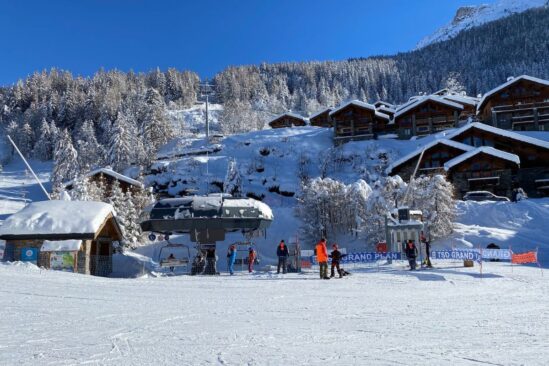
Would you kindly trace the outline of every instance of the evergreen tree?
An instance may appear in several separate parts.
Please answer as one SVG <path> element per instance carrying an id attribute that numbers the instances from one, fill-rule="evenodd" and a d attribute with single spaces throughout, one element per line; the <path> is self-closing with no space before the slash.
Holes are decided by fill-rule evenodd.
<path id="1" fill-rule="evenodd" d="M 231 159 L 228 164 L 227 171 L 224 183 L 224 192 L 230 194 L 234 197 L 241 197 L 242 193 L 242 179 L 235 159 Z"/>
<path id="2" fill-rule="evenodd" d="M 62 182 L 75 179 L 79 172 L 77 157 L 78 157 L 76 150 L 73 146 L 71 137 L 67 130 L 63 130 L 60 134 L 55 147 L 54 158 L 54 166 L 52 174 L 52 184 L 54 192 L 59 192 L 62 184 Z"/>
<path id="3" fill-rule="evenodd" d="M 128 167 L 131 164 L 133 155 L 133 143 L 135 135 L 132 132 L 132 127 L 129 120 L 126 117 L 123 112 L 120 111 L 111 129 L 109 139 L 108 161 L 114 170 L 118 171 L 122 171 Z"/>

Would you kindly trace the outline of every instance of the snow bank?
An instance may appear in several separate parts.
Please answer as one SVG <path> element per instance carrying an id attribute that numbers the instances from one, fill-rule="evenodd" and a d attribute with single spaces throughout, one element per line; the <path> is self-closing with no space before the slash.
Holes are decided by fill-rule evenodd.
<path id="1" fill-rule="evenodd" d="M 19 212 L 15 213 L 8 218 L 0 228 L 0 235 L 28 235 L 35 234 L 48 235 L 52 234 L 95 233 L 104 222 L 108 215 L 114 212 L 113 207 L 109 204 L 100 202 L 84 201 L 59 201 L 54 200 L 50 201 L 33 202 Z"/>

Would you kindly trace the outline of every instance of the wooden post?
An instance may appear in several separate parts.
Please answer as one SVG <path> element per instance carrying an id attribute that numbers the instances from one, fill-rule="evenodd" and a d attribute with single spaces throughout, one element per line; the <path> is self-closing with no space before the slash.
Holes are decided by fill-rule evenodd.
<path id="1" fill-rule="evenodd" d="M 415 114 L 416 113 L 412 114 L 412 136 L 416 136 L 416 118 Z"/>
<path id="2" fill-rule="evenodd" d="M 492 126 L 497 127 L 498 127 L 498 123 L 497 114 L 494 110 L 493 108 L 491 109 L 492 115 Z"/>
<path id="3" fill-rule="evenodd" d="M 459 116 L 458 111 L 454 111 L 454 115 L 455 127 L 458 127 L 459 123 Z"/>
<path id="4" fill-rule="evenodd" d="M 535 131 L 539 131 L 539 119 L 538 108 L 533 108 L 534 125 L 534 129 Z"/>

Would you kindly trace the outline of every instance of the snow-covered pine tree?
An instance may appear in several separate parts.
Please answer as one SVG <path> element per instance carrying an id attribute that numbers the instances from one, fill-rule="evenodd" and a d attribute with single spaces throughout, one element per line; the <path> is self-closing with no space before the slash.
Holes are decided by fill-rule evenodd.
<path id="1" fill-rule="evenodd" d="M 125 199 L 124 210 L 124 217 L 123 221 L 124 223 L 125 235 L 127 243 L 130 247 L 135 248 L 140 240 L 142 234 L 141 229 L 139 223 L 139 214 L 140 210 L 135 206 L 133 197 L 131 192 L 127 191 L 124 195 Z"/>
<path id="2" fill-rule="evenodd" d="M 126 227 L 128 226 L 128 222 L 126 220 L 128 208 L 128 203 L 125 194 L 122 189 L 118 180 L 114 180 L 111 186 L 111 189 L 107 200 L 114 208 L 117 220 L 121 228 L 125 238 L 129 238 L 127 236 Z"/>
<path id="3" fill-rule="evenodd" d="M 111 128 L 111 131 L 109 137 L 108 161 L 115 171 L 122 171 L 128 167 L 132 161 L 133 151 L 133 147 L 132 143 L 136 134 L 132 134 L 133 130 L 130 122 L 122 111 L 119 111 L 117 118 Z"/>
<path id="4" fill-rule="evenodd" d="M 349 208 L 354 218 L 354 227 L 352 228 L 355 233 L 362 233 L 368 219 L 368 200 L 372 192 L 372 188 L 362 179 L 350 185 L 347 191 L 347 200 L 349 203 Z"/>
<path id="5" fill-rule="evenodd" d="M 104 149 L 98 142 L 96 138 L 93 122 L 89 120 L 85 120 L 77 129 L 75 137 L 75 147 L 78 153 L 80 167 L 82 171 L 88 171 L 94 167 L 103 165 L 104 157 Z"/>
<path id="6" fill-rule="evenodd" d="M 54 166 L 51 181 L 52 179 L 53 192 L 60 192 L 62 182 L 75 179 L 79 172 L 77 157 L 77 152 L 73 146 L 71 136 L 67 130 L 63 130 L 60 134 L 55 147 L 54 158 Z"/>
<path id="7" fill-rule="evenodd" d="M 146 93 L 144 109 L 142 112 L 142 133 L 145 144 L 145 149 L 148 155 L 153 157 L 156 153 L 159 147 L 167 143 L 174 135 L 171 125 L 167 119 L 164 112 L 165 106 L 162 98 L 158 92 L 153 88 L 149 88 Z"/>
<path id="8" fill-rule="evenodd" d="M 89 178 L 81 174 L 79 174 L 74 180 L 72 185 L 72 189 L 70 192 L 71 200 L 76 201 L 88 201 L 92 200 L 90 193 L 90 182 Z"/>
<path id="9" fill-rule="evenodd" d="M 237 164 L 236 159 L 231 159 L 228 164 L 227 171 L 224 183 L 224 192 L 230 194 L 234 197 L 242 197 L 242 179 Z"/>
<path id="10" fill-rule="evenodd" d="M 42 161 L 47 161 L 53 159 L 53 150 L 55 145 L 54 138 L 52 135 L 50 126 L 44 117 L 41 122 L 40 128 L 38 136 L 39 136 L 38 140 L 37 140 L 32 154 L 34 158 L 38 159 Z"/>

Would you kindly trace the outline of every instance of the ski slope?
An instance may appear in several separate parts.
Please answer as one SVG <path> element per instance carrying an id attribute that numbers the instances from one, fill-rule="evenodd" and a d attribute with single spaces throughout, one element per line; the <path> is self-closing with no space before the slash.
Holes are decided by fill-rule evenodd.
<path id="1" fill-rule="evenodd" d="M 343 279 L 319 280 L 316 273 L 277 275 L 262 273 L 251 275 L 239 273 L 235 276 L 111 279 L 40 270 L 30 265 L 0 265 L 0 365 L 7 365 L 271 365 L 510 365 L 545 365 L 549 363 L 548 328 L 549 275 L 541 276 L 539 268 L 515 267 L 500 263 L 486 263 L 482 280 L 478 268 L 464 268 L 457 262 L 444 268 L 415 272 L 405 271 L 403 267 L 375 269 L 350 269 L 354 275 Z"/>

